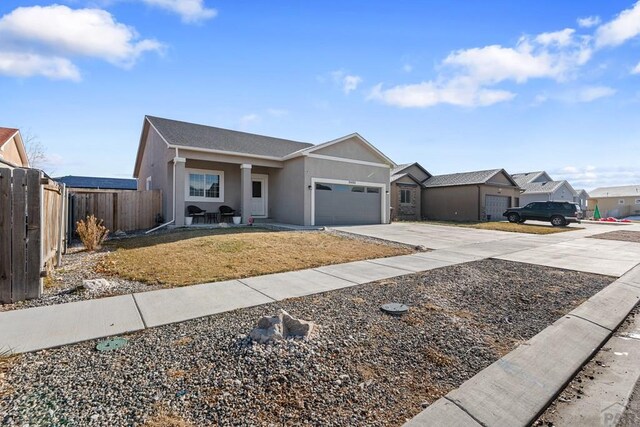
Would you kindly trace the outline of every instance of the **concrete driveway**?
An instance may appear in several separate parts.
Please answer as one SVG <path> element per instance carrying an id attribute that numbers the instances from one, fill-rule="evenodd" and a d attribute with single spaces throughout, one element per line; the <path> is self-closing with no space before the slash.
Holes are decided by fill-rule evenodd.
<path id="1" fill-rule="evenodd" d="M 640 231 L 640 224 L 624 225 L 582 224 L 578 230 L 547 235 L 537 235 L 487 230 L 441 225 L 414 223 L 392 223 L 394 224 L 340 227 L 334 228 L 337 230 L 412 245 L 420 245 L 435 250 L 432 254 L 461 254 L 484 258 L 488 257 L 619 277 L 640 263 L 640 243 L 635 243 L 611 240 L 591 239 L 586 237 L 617 230 Z"/>

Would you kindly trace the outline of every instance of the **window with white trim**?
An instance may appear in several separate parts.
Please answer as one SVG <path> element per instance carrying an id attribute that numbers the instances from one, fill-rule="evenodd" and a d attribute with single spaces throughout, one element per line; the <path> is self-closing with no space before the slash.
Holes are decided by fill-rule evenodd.
<path id="1" fill-rule="evenodd" d="M 636 199 L 635 202 L 636 205 L 640 205 L 640 199 Z"/>
<path id="2" fill-rule="evenodd" d="M 403 204 L 411 204 L 411 190 L 409 189 L 400 189 L 400 203 Z"/>
<path id="3" fill-rule="evenodd" d="M 618 202 L 619 205 L 623 205 L 625 204 L 625 200 L 623 199 L 619 199 Z"/>
<path id="4" fill-rule="evenodd" d="M 203 170 L 187 169 L 185 182 L 186 186 L 185 191 L 185 201 L 191 201 L 218 202 L 224 202 L 224 171 Z"/>

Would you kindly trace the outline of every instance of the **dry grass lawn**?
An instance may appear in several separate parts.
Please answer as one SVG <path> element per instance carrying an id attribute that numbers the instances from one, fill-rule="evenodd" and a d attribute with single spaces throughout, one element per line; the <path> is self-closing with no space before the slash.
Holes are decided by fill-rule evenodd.
<path id="1" fill-rule="evenodd" d="M 547 234 L 551 234 L 576 230 L 584 228 L 580 227 L 554 227 L 550 225 L 523 224 L 504 222 L 466 222 L 444 221 L 421 221 L 421 223 L 437 225 L 456 226 L 461 227 L 500 231 L 542 235 Z"/>
<path id="2" fill-rule="evenodd" d="M 408 248 L 398 247 L 339 236 L 323 232 L 281 232 L 243 228 L 235 229 L 180 231 L 153 236 L 146 236 L 108 243 L 106 247 L 112 250 L 98 265 L 97 269 L 102 273 L 147 283 L 177 286 L 241 278 L 367 259 L 407 254 L 413 251 Z"/>

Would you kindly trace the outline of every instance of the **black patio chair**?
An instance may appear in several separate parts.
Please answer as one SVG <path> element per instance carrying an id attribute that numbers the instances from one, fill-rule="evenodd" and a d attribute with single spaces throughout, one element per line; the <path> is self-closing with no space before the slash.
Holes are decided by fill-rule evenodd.
<path id="1" fill-rule="evenodd" d="M 225 218 L 226 218 L 226 222 L 229 222 L 229 219 L 236 215 L 236 211 L 230 207 L 226 205 L 222 205 L 219 207 L 220 217 L 220 222 L 225 222 Z"/>
<path id="2" fill-rule="evenodd" d="M 196 222 L 196 219 L 202 218 L 204 222 L 206 211 L 194 205 L 190 205 L 188 206 L 187 207 L 187 214 L 193 218 L 194 222 Z"/>

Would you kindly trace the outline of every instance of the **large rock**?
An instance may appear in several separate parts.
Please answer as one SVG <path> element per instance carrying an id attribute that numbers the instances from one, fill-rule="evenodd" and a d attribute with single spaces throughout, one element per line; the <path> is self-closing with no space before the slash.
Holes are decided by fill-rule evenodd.
<path id="1" fill-rule="evenodd" d="M 261 343 L 265 343 L 290 338 L 296 338 L 309 339 L 315 328 L 314 322 L 297 319 L 293 317 L 283 310 L 279 310 L 277 316 L 267 316 L 263 317 L 259 320 L 256 328 L 251 331 L 250 336 L 253 340 Z"/>
<path id="2" fill-rule="evenodd" d="M 97 279 L 86 279 L 82 281 L 82 286 L 85 290 L 95 292 L 104 291 L 113 288 L 115 285 L 103 278 L 99 278 Z"/>

